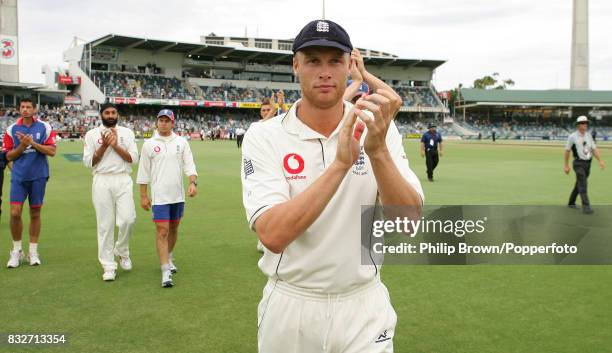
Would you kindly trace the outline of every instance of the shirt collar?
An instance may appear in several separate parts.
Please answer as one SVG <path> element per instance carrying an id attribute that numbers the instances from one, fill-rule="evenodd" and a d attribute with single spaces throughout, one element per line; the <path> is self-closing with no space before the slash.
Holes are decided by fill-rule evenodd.
<path id="1" fill-rule="evenodd" d="M 23 117 L 19 117 L 16 122 L 16 125 L 24 125 L 23 121 Z M 32 121 L 33 124 L 38 120 L 36 116 L 33 116 Z"/>
<path id="2" fill-rule="evenodd" d="M 281 119 L 281 124 L 286 131 L 292 134 L 298 135 L 301 140 L 318 139 L 331 139 L 338 134 L 344 123 L 352 106 L 351 102 L 344 101 L 344 109 L 343 116 L 341 120 L 334 131 L 330 134 L 329 138 L 315 131 L 309 127 L 298 118 L 296 112 L 297 108 L 301 101 L 300 99 L 294 103 Z"/>
<path id="3" fill-rule="evenodd" d="M 161 136 L 156 129 L 153 137 L 155 139 L 167 142 L 173 140 L 177 135 L 173 132 L 168 136 Z"/>

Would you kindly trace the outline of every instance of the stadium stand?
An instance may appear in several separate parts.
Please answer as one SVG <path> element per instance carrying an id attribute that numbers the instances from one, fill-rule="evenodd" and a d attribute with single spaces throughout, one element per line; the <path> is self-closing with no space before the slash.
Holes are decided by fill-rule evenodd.
<path id="1" fill-rule="evenodd" d="M 466 139 L 477 139 L 479 134 L 481 139 L 490 139 L 494 129 L 498 139 L 537 140 L 564 140 L 576 129 L 570 121 L 541 122 L 525 119 L 518 118 L 507 122 L 490 122 L 478 119 L 471 119 L 465 122 L 456 121 L 448 124 L 438 124 L 437 129 L 445 136 L 456 136 Z M 203 132 L 208 136 L 213 133 L 217 133 L 217 138 L 229 138 L 238 126 L 246 128 L 259 118 L 257 109 L 243 110 L 230 109 L 204 110 L 189 108 L 175 109 L 177 116 L 176 131 L 181 134 L 190 134 Z M 49 122 L 60 135 L 70 133 L 80 135 L 100 123 L 96 111 L 86 106 L 72 105 L 53 107 L 45 106 L 39 107 L 38 117 Z M 155 118 L 158 107 L 149 107 L 138 106 L 121 109 L 121 124 L 135 131 L 139 137 L 154 130 Z M 395 121 L 402 135 L 419 135 L 425 132 L 430 121 L 426 119 L 410 119 L 400 116 Z M 591 127 L 591 131 L 596 130 L 598 140 L 612 140 L 612 126 L 608 120 L 594 122 Z M 0 129 L 4 130 L 18 118 L 18 111 L 14 108 L 5 108 L 0 110 Z M 261 94 L 270 93 L 265 90 L 258 90 Z M 241 91 L 243 95 L 247 91 Z"/>
<path id="2" fill-rule="evenodd" d="M 396 87 L 394 88 L 403 99 L 404 106 L 411 107 L 441 107 L 440 101 L 435 97 L 435 93 L 433 91 L 430 87 Z"/>
<path id="3" fill-rule="evenodd" d="M 565 140 L 571 133 L 575 131 L 575 127 L 572 123 L 552 122 L 541 122 L 526 120 L 522 121 L 500 122 L 488 122 L 480 120 L 475 120 L 467 122 L 455 122 L 447 124 L 438 124 L 437 129 L 444 136 L 457 136 L 463 139 L 478 139 L 478 134 L 483 139 L 490 139 L 493 131 L 496 131 L 496 139 L 525 140 Z M 424 133 L 427 129 L 428 121 L 414 120 L 408 120 L 399 118 L 396 122 L 398 128 L 402 134 L 407 135 Z M 612 126 L 603 124 L 610 124 L 610 122 L 603 121 L 592 124 L 590 131 L 596 131 L 598 140 L 612 140 Z"/>
<path id="4" fill-rule="evenodd" d="M 168 77 L 157 75 L 136 73 L 114 72 L 92 71 L 92 79 L 101 90 L 108 96 L 121 97 L 183 99 L 195 99 L 195 96 L 184 87 L 182 81 L 175 77 Z"/>
<path id="5" fill-rule="evenodd" d="M 218 87 L 210 86 L 199 86 L 203 92 L 203 97 L 200 98 L 202 99 L 214 101 L 225 101 L 248 102 L 258 102 L 265 98 L 269 98 L 273 93 L 279 90 L 273 90 L 269 88 L 262 89 L 254 88 L 242 88 L 231 85 L 223 85 Z M 288 103 L 292 103 L 296 101 L 300 98 L 300 91 L 296 90 L 283 90 L 285 97 L 285 101 Z"/>

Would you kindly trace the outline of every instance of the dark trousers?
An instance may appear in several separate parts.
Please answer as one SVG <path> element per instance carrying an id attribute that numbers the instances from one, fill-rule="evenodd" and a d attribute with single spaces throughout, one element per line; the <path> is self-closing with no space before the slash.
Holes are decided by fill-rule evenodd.
<path id="1" fill-rule="evenodd" d="M 439 160 L 439 157 L 437 149 L 426 150 L 426 159 L 427 173 L 428 179 L 432 179 L 434 170 L 438 164 Z"/>
<path id="2" fill-rule="evenodd" d="M 238 148 L 241 148 L 242 143 L 244 135 L 236 135 L 236 139 Z"/>
<path id="3" fill-rule="evenodd" d="M 591 161 L 586 161 L 577 159 L 573 161 L 573 168 L 575 172 L 576 176 L 576 180 L 574 188 L 570 196 L 568 204 L 573 205 L 576 203 L 577 196 L 580 195 L 583 207 L 590 205 L 589 199 L 587 193 L 587 179 L 590 173 Z"/>

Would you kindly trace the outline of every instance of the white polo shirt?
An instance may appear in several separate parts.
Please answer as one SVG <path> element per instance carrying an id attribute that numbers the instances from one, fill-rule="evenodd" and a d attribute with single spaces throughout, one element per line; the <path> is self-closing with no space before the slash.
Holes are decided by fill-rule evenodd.
<path id="1" fill-rule="evenodd" d="M 100 160 L 96 165 L 92 167 L 93 157 L 95 153 L 102 145 L 102 133 L 111 130 L 103 125 L 90 130 L 86 134 L 84 144 L 83 162 L 87 167 L 92 169 L 92 174 L 120 174 L 124 173 L 131 174 L 132 170 L 131 165 L 138 162 L 138 152 L 133 131 L 125 127 L 116 125 L 118 141 L 118 145 L 129 153 L 132 159 L 132 163 L 125 161 L 113 148 L 109 146 Z"/>
<path id="2" fill-rule="evenodd" d="M 322 293 L 339 293 L 348 291 L 370 282 L 379 276 L 378 267 L 361 265 L 360 238 L 360 227 L 361 205 L 375 205 L 378 191 L 369 156 L 363 152 L 364 139 L 367 133 L 367 128 L 361 139 L 361 154 L 318 219 L 279 255 L 266 250 L 259 262 L 260 269 L 271 279 L 279 279 L 295 286 Z M 243 187 L 243 201 L 248 221 L 252 229 L 258 217 L 270 208 L 293 198 L 312 184 L 325 170 L 335 158 L 339 132 L 353 104 L 344 102 L 344 117 L 334 132 L 327 138 L 306 126 L 295 114 L 299 100 L 286 114 L 252 125 L 246 134 L 243 142 L 241 175 Z M 424 198 L 419 180 L 410 169 L 402 143 L 402 138 L 393 122 L 387 134 L 386 142 L 395 163 L 404 178 Z"/>
<path id="3" fill-rule="evenodd" d="M 572 151 L 574 159 L 577 159 L 587 161 L 591 160 L 593 155 L 593 151 L 597 149 L 597 147 L 590 133 L 586 131 L 583 135 L 579 131 L 575 131 L 575 132 L 569 135 L 565 146 L 565 150 Z"/>
<path id="4" fill-rule="evenodd" d="M 197 175 L 196 168 L 188 141 L 184 138 L 177 135 L 173 132 L 170 136 L 160 136 L 156 131 L 153 137 L 145 141 L 142 148 L 137 178 L 137 184 L 151 184 L 151 201 L 152 205 L 161 205 L 177 203 L 185 201 L 185 193 L 183 183 L 183 172 L 186 176 Z"/>

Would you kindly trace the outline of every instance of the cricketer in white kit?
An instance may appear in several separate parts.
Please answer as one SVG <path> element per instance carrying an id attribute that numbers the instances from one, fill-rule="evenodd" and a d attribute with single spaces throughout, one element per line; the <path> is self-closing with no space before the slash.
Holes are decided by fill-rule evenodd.
<path id="1" fill-rule="evenodd" d="M 101 104 L 100 116 L 103 124 L 87 132 L 85 137 L 83 159 L 85 166 L 92 169 L 93 176 L 92 193 L 93 204 L 96 212 L 98 247 L 98 258 L 104 270 L 103 281 L 115 281 L 117 265 L 115 256 L 119 257 L 121 267 L 127 271 L 132 269 L 129 248 L 129 242 L 136 216 L 135 207 L 133 199 L 133 182 L 131 177 L 132 165 L 138 161 L 138 153 L 134 133 L 128 128 L 117 125 L 118 113 L 116 106 L 110 103 Z M 114 236 L 115 225 L 118 229 L 118 237 L 115 243 Z"/>
<path id="2" fill-rule="evenodd" d="M 196 168 L 188 141 L 184 138 L 175 134 L 173 130 L 175 120 L 174 113 L 168 109 L 162 109 L 157 116 L 157 129 L 153 137 L 143 144 L 137 178 L 137 182 L 140 186 L 141 207 L 147 211 L 152 209 L 153 217 L 156 227 L 156 244 L 161 266 L 162 278 L 162 287 L 167 288 L 174 286 L 172 275 L 178 271 L 173 261 L 173 251 L 177 241 L 179 224 L 184 212 L 185 192 L 183 185 L 183 173 L 190 178 L 188 193 L 191 198 L 197 194 L 197 175 Z M 149 199 L 147 187 L 150 183 L 151 189 L 151 196 Z"/>
<path id="3" fill-rule="evenodd" d="M 300 82 L 302 96 L 287 113 L 253 125 L 246 133 L 242 151 L 242 167 L 243 201 L 248 222 L 266 248 L 258 266 L 269 279 L 258 307 L 258 349 L 260 353 L 321 353 L 373 353 L 392 352 L 397 316 L 391 304 L 387 289 L 380 281 L 380 266 L 361 263 L 361 205 L 375 205 L 378 198 L 385 205 L 403 206 L 420 212 L 424 198 L 420 182 L 409 167 L 401 136 L 393 120 L 402 104 L 401 98 L 386 84 L 373 76 L 369 85 L 374 93 L 358 99 L 355 105 L 343 100 L 350 65 L 354 65 L 349 55 L 353 47 L 345 30 L 333 21 L 321 20 L 308 23 L 294 39 L 293 69 Z"/>

